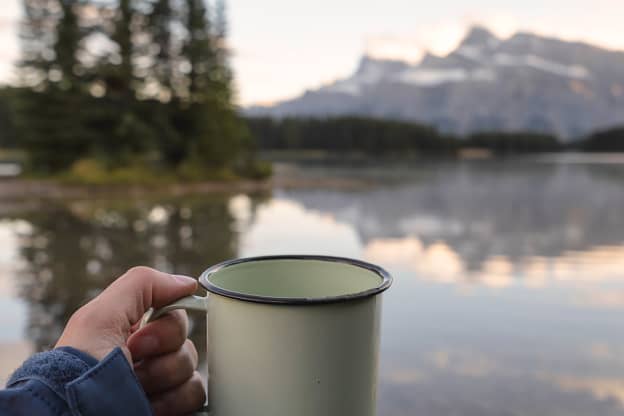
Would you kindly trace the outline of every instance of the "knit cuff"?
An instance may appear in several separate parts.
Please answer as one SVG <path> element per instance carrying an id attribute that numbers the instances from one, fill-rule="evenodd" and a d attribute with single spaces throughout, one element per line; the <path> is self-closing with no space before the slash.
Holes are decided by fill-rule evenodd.
<path id="1" fill-rule="evenodd" d="M 12 387 L 32 379 L 36 379 L 43 383 L 62 398 L 65 398 L 65 385 L 81 376 L 97 363 L 96 359 L 83 352 L 70 347 L 63 347 L 54 350 L 38 353 L 27 359 L 21 367 L 17 369 L 9 379 L 6 387 Z"/>

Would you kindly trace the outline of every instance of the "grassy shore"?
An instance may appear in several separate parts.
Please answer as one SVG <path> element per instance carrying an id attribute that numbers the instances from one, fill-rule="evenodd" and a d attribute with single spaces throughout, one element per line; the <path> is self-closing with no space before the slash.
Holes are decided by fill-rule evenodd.
<path id="1" fill-rule="evenodd" d="M 209 193 L 243 193 L 270 192 L 277 188 L 282 189 L 305 188 L 311 189 L 315 188 L 349 190 L 366 188 L 374 185 L 370 180 L 345 178 L 325 178 L 294 176 L 286 174 L 278 174 L 269 179 L 261 180 L 249 180 L 241 179 L 213 181 L 198 181 L 185 183 L 177 182 L 171 182 L 129 185 L 125 184 L 101 184 L 96 186 L 51 179 L 16 178 L 0 180 L 0 201 L 37 198 L 52 199 L 111 197 L 118 197 L 139 198 L 145 196 L 157 196 L 161 195 L 174 196 Z"/>

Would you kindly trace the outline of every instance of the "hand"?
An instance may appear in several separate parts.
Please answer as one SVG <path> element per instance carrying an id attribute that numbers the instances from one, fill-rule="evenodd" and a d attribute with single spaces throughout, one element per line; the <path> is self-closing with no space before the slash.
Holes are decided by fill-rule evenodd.
<path id="1" fill-rule="evenodd" d="M 198 361 L 197 352 L 192 342 L 187 339 L 188 320 L 184 311 L 175 311 L 137 331 L 138 323 L 145 312 L 151 307 L 157 308 L 194 293 L 197 287 L 196 280 L 188 277 L 167 274 L 145 267 L 134 267 L 114 282 L 97 297 L 74 313 L 55 347 L 70 346 L 83 351 L 101 360 L 116 347 L 120 347 L 129 363 L 134 366 L 136 374 L 149 398 L 155 415 L 183 415 L 198 409 L 205 402 L 205 391 L 199 375 L 195 369 Z"/>

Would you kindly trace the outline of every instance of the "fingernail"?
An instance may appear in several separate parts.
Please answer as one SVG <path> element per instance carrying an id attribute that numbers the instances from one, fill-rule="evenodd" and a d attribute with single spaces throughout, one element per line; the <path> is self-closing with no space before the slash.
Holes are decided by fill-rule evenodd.
<path id="1" fill-rule="evenodd" d="M 196 279 L 188 276 L 180 275 L 171 275 L 180 282 L 186 285 L 190 284 L 191 283 L 196 283 L 197 281 Z"/>
<path id="2" fill-rule="evenodd" d="M 139 338 L 136 343 L 136 347 L 134 349 L 133 354 L 139 357 L 143 357 L 148 356 L 156 352 L 159 346 L 159 342 L 157 338 L 153 336 L 145 336 Z"/>

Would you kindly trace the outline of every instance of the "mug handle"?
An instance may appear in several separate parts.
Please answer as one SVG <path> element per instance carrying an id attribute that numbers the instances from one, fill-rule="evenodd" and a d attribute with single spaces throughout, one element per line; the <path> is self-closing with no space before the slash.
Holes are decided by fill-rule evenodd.
<path id="1" fill-rule="evenodd" d="M 208 294 L 206 297 L 192 296 L 182 298 L 170 304 L 158 309 L 150 308 L 143 316 L 140 323 L 139 328 L 142 328 L 149 323 L 161 317 L 168 312 L 173 310 L 180 309 L 199 311 L 206 313 L 208 305 Z M 203 408 L 193 414 L 193 416 L 210 416 L 209 408 L 205 404 Z"/>
<path id="2" fill-rule="evenodd" d="M 155 310 L 154 308 L 149 308 L 147 312 L 143 316 L 140 323 L 140 328 L 157 319 L 169 312 L 178 309 L 182 309 L 196 311 L 207 312 L 208 300 L 208 296 L 204 297 L 194 296 L 189 296 L 180 299 L 170 304 Z"/>

